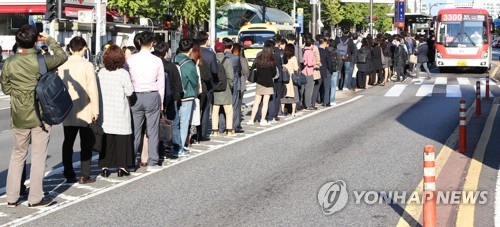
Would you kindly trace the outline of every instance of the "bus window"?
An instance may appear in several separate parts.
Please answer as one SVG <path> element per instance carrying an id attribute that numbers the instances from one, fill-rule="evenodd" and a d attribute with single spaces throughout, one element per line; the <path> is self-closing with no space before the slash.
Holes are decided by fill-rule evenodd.
<path id="1" fill-rule="evenodd" d="M 240 43 L 241 44 L 246 48 L 250 47 L 263 47 L 265 41 L 266 41 L 273 38 L 275 34 L 274 32 L 266 31 L 244 31 L 246 32 L 241 32 L 239 37 Z"/>

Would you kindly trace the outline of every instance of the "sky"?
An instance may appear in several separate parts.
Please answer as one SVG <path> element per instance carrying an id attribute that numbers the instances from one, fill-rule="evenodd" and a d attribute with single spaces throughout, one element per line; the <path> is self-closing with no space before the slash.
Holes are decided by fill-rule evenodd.
<path id="1" fill-rule="evenodd" d="M 424 3 L 428 5 L 432 3 L 432 4 L 439 3 L 447 3 L 445 2 L 452 3 L 472 3 L 473 0 L 422 0 L 422 4 L 424 4 Z M 432 7 L 432 11 L 431 13 L 432 15 L 436 15 L 439 10 L 440 9 L 446 6 L 447 5 L 440 5 Z M 479 0 L 475 0 L 477 1 Z M 452 6 L 451 4 L 450 6 Z"/>

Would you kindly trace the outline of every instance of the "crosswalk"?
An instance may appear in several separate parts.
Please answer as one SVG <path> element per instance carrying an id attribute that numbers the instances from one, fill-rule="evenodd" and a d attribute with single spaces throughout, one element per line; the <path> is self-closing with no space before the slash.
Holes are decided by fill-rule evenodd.
<path id="1" fill-rule="evenodd" d="M 486 78 L 449 77 L 436 77 L 426 81 L 425 77 L 418 78 L 412 79 L 410 83 L 406 83 L 396 84 L 387 91 L 384 96 L 389 97 L 396 97 L 409 95 L 419 97 L 431 97 L 439 94 L 439 95 L 451 98 L 456 98 L 463 97 L 463 92 L 474 92 L 476 87 L 476 82 L 480 81 L 481 98 L 486 96 Z M 489 93 L 490 97 L 493 97 L 492 89 L 500 89 L 500 85 L 489 79 L 490 90 Z"/>
<path id="2" fill-rule="evenodd" d="M 10 96 L 6 95 L 1 91 L 0 92 L 0 100 L 10 100 Z"/>

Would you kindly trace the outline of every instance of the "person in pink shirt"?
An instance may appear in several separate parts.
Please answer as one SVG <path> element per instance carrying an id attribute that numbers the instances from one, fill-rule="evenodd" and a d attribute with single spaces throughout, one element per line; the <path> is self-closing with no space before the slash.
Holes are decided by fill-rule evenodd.
<path id="1" fill-rule="evenodd" d="M 159 140 L 159 136 L 158 132 L 159 128 L 160 111 L 163 109 L 161 103 L 164 98 L 165 86 L 165 80 L 164 69 L 162 60 L 151 53 L 151 50 L 154 43 L 154 33 L 147 31 L 138 34 L 137 39 L 141 47 L 139 52 L 129 57 L 126 61 L 135 93 L 131 98 L 131 106 L 134 130 L 134 151 L 137 155 L 139 151 L 142 137 L 142 130 L 145 117 L 147 128 L 146 132 L 148 136 L 148 151 L 147 170 L 150 171 L 163 169 L 158 164 L 159 156 L 158 152 Z M 146 160 L 140 160 L 143 162 Z"/>
<path id="2" fill-rule="evenodd" d="M 306 76 L 307 82 L 304 86 L 304 94 L 302 95 L 303 99 L 304 100 L 301 100 L 303 104 L 307 109 L 308 110 L 314 110 L 313 104 L 312 101 L 312 96 L 314 88 L 314 80 L 313 75 L 316 64 L 315 58 L 313 50 L 313 40 L 309 38 L 305 40 L 305 46 L 303 49 L 304 67 L 302 71 L 302 73 Z"/>

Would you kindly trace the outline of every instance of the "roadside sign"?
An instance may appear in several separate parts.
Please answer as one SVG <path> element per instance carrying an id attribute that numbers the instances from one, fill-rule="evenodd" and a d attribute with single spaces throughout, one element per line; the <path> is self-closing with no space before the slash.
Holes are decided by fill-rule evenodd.
<path id="1" fill-rule="evenodd" d="M 303 8 L 298 8 L 297 11 L 297 22 L 300 28 L 300 32 L 302 35 L 303 31 L 303 18 L 304 20 Z"/>
<path id="2" fill-rule="evenodd" d="M 405 0 L 396 0 L 395 3 L 395 15 L 394 20 L 395 26 L 400 27 L 404 27 L 405 25 Z"/>

